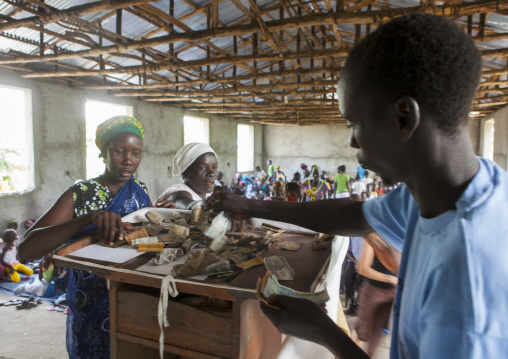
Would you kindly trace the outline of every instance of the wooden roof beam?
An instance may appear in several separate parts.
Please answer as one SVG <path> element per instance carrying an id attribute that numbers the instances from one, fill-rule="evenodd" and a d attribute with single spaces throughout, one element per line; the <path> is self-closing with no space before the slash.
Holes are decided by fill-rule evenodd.
<path id="1" fill-rule="evenodd" d="M 508 9 L 508 0 L 480 0 L 473 2 L 466 2 L 454 5 L 424 6 L 349 13 L 336 13 L 316 14 L 273 21 L 266 23 L 270 31 L 274 31 L 306 27 L 316 25 L 345 24 L 360 24 L 364 25 L 387 21 L 393 18 L 416 12 L 458 17 L 481 12 L 494 12 L 498 9 Z M 213 28 L 209 30 L 194 31 L 190 33 L 173 34 L 145 40 L 132 42 L 122 45 L 104 46 L 88 50 L 78 51 L 72 53 L 47 55 L 38 57 L 24 57 L 5 60 L 1 60 L 0 64 L 15 63 L 23 63 L 65 59 L 96 55 L 113 52 L 121 52 L 131 49 L 136 49 L 189 40 L 200 40 L 223 36 L 243 35 L 261 31 L 259 24 L 249 24 L 247 25 L 232 26 L 225 28 Z M 126 2 L 129 0 L 117 0 Z"/>
<path id="2" fill-rule="evenodd" d="M 156 64 L 148 66 L 136 66 L 124 67 L 120 69 L 108 70 L 101 70 L 67 71 L 39 72 L 34 73 L 24 76 L 32 78 L 53 77 L 84 76 L 99 76 L 115 74 L 121 74 L 128 73 L 139 74 L 164 70 L 170 70 L 220 64 L 225 63 L 242 63 L 256 61 L 272 61 L 280 59 L 280 55 L 274 54 L 264 54 L 256 56 L 248 55 L 234 57 L 230 56 L 188 61 L 180 61 L 170 64 Z M 348 55 L 346 50 L 339 50 L 332 49 L 328 50 L 303 52 L 299 53 L 287 53 L 283 55 L 282 59 L 295 59 L 311 57 L 315 58 L 333 56 L 343 57 Z"/>
<path id="3" fill-rule="evenodd" d="M 25 27 L 29 26 L 46 24 L 67 19 L 73 17 L 104 11 L 124 8 L 136 4 L 149 2 L 152 0 L 104 0 L 102 1 L 89 3 L 68 8 L 64 10 L 42 14 L 26 18 L 14 20 L 4 23 L 0 23 L 0 31 L 3 31 L 20 27 Z"/>
<path id="4" fill-rule="evenodd" d="M 193 86 L 202 84 L 225 83 L 232 83 L 237 81 L 259 79 L 273 79 L 284 76 L 301 74 L 300 75 L 320 73 L 327 73 L 340 74 L 342 68 L 327 67 L 323 68 L 318 67 L 314 68 L 306 68 L 285 70 L 281 71 L 263 72 L 259 71 L 255 73 L 228 77 L 211 80 L 204 79 L 162 83 L 142 85 L 85 85 L 80 88 L 92 89 L 113 90 L 128 90 L 126 91 L 137 89 L 155 89 L 176 86 Z"/>

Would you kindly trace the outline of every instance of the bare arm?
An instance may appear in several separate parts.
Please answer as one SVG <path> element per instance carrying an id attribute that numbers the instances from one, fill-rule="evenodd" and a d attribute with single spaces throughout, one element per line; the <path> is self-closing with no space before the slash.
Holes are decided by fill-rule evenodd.
<path id="1" fill-rule="evenodd" d="M 362 202 L 345 199 L 334 199 L 318 201 L 296 203 L 294 202 L 272 201 L 249 200 L 226 192 L 221 192 L 208 198 L 209 208 L 213 207 L 214 211 L 225 211 L 230 213 L 237 219 L 244 219 L 253 217 L 269 219 L 298 225 L 319 232 L 347 236 L 363 237 L 374 231 L 364 218 L 362 210 Z"/>
<path id="2" fill-rule="evenodd" d="M 280 309 L 274 309 L 261 304 L 261 308 L 264 313 L 282 333 L 310 341 L 314 342 L 327 348 L 337 357 L 343 359 L 364 359 L 368 358 L 367 354 L 353 342 L 351 338 L 331 320 L 322 308 L 315 303 L 304 299 L 281 296 L 274 296 L 269 300 Z"/>
<path id="3" fill-rule="evenodd" d="M 374 232 L 369 234 L 364 238 L 370 245 L 374 251 L 376 255 L 382 264 L 392 273 L 398 273 L 400 263 L 401 259 L 401 252 L 396 250 L 385 241 L 378 233 Z"/>
<path id="4" fill-rule="evenodd" d="M 111 243 L 116 239 L 122 240 L 124 235 L 124 228 L 125 224 L 121 222 L 121 216 L 115 212 L 105 211 L 93 211 L 90 213 L 73 219 L 73 212 L 74 210 L 72 189 L 65 191 L 62 195 L 56 202 L 25 234 L 18 250 L 19 254 L 22 259 L 31 259 L 38 258 L 54 250 L 78 233 L 82 229 L 91 224 L 97 225 L 99 234 L 106 242 Z"/>
<path id="5" fill-rule="evenodd" d="M 365 241 L 360 258 L 359 263 L 358 269 L 358 273 L 367 278 L 386 283 L 389 283 L 396 287 L 397 281 L 397 277 L 387 274 L 382 273 L 375 270 L 371 267 L 375 256 L 373 248 Z"/>

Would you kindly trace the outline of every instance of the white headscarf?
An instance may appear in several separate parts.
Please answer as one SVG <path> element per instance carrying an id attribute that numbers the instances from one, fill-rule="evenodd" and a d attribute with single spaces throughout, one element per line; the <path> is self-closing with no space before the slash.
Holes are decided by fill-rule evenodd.
<path id="1" fill-rule="evenodd" d="M 215 152 L 209 145 L 202 143 L 189 143 L 178 150 L 176 154 L 174 159 L 173 168 L 172 172 L 174 176 L 179 176 L 200 156 L 206 153 L 212 153 L 217 156 Z"/>

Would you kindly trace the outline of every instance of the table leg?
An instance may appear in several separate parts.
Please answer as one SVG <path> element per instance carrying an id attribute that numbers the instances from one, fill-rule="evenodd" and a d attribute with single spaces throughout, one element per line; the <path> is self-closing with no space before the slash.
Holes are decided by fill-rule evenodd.
<path id="1" fill-rule="evenodd" d="M 251 359 L 276 358 L 282 344 L 282 336 L 278 329 L 274 327 L 270 320 L 263 314 L 259 306 L 259 301 L 252 299 L 240 299 L 233 303 L 233 319 L 234 333 L 232 353 L 234 358 Z"/>
<path id="2" fill-rule="evenodd" d="M 117 295 L 118 291 L 119 283 L 115 281 L 110 281 L 109 295 L 110 305 L 110 359 L 117 359 L 117 330 L 118 326 L 117 321 Z"/>

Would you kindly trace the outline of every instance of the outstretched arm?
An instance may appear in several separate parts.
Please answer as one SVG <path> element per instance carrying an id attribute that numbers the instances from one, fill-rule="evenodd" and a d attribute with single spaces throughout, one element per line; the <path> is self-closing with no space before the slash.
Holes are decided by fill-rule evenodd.
<path id="1" fill-rule="evenodd" d="M 363 237 L 374 231 L 364 218 L 362 210 L 362 202 L 345 199 L 337 199 L 297 203 L 293 202 L 249 200 L 226 192 L 219 192 L 208 199 L 209 204 L 208 208 L 212 208 L 216 211 L 225 211 L 232 214 L 237 219 L 244 219 L 254 217 L 274 220 L 294 224 L 319 232 L 347 236 Z"/>
<path id="2" fill-rule="evenodd" d="M 320 306 L 310 301 L 303 299 L 284 296 L 274 296 L 270 298 L 271 303 L 281 309 L 274 309 L 261 304 L 261 308 L 264 313 L 282 333 L 316 343 L 325 347 L 331 351 L 336 357 L 344 359 L 348 358 L 355 359 L 367 359 L 368 355 L 349 338 L 347 334 L 334 323 Z"/>
<path id="3" fill-rule="evenodd" d="M 100 235 L 106 242 L 111 243 L 116 239 L 123 239 L 124 233 L 124 227 L 130 225 L 122 223 L 120 214 L 108 211 L 93 211 L 90 213 L 73 219 L 73 198 L 72 190 L 70 189 L 65 192 L 47 212 L 26 232 L 18 249 L 21 259 L 31 259 L 38 258 L 49 252 L 54 250 L 78 233 L 82 229 L 91 224 L 97 225 Z"/>

